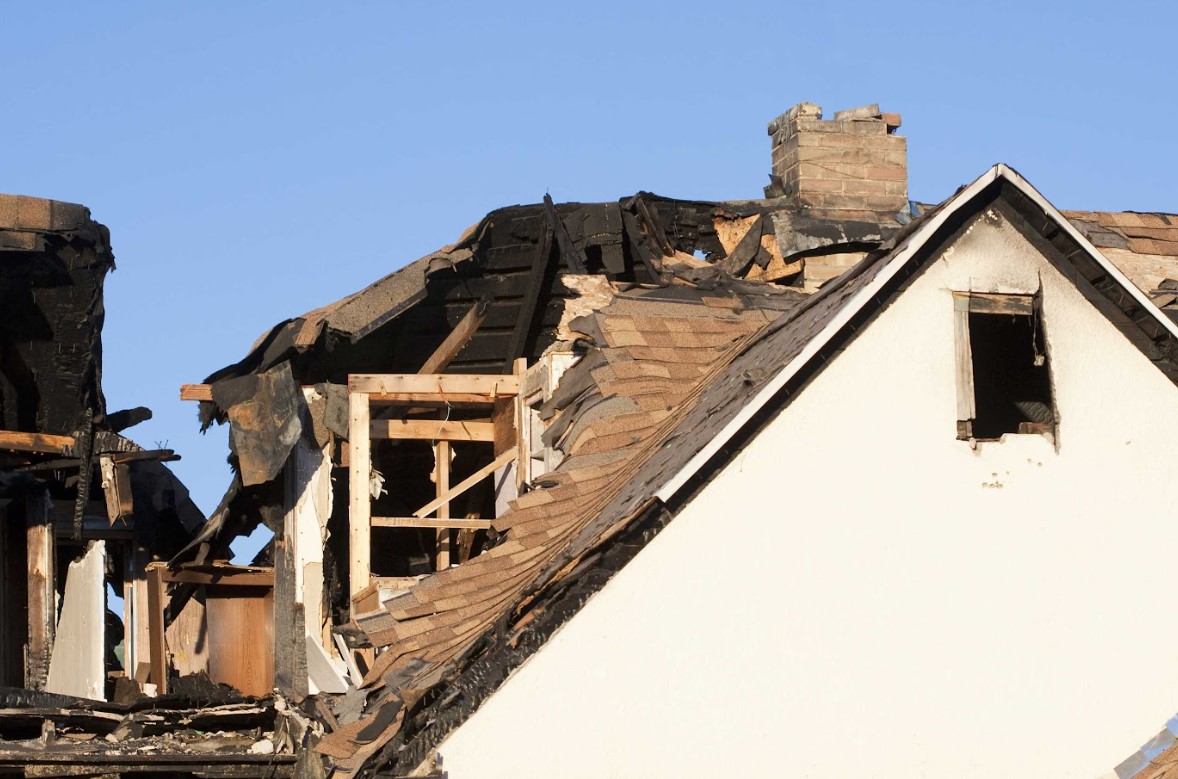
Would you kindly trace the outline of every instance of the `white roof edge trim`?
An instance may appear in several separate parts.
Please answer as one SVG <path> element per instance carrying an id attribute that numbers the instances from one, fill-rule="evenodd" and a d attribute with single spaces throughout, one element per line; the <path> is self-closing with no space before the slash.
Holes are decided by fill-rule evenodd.
<path id="1" fill-rule="evenodd" d="M 868 285 L 859 291 L 803 350 L 770 380 L 748 404 L 678 472 L 655 493 L 655 497 L 666 503 L 730 440 L 861 310 L 909 261 L 947 220 L 994 181 L 1002 177 L 1020 190 L 1054 220 L 1115 280 L 1123 287 L 1173 335 L 1178 338 L 1178 326 L 1164 314 L 1051 204 L 1018 173 L 1003 163 L 998 163 L 953 197 L 908 239 L 905 245 Z"/>

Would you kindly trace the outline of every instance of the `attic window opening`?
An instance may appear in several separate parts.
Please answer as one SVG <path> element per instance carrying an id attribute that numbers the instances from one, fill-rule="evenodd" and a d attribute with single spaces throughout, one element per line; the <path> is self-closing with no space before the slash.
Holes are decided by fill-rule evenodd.
<path id="1" fill-rule="evenodd" d="M 1008 295 L 981 293 L 955 293 L 955 304 L 958 375 L 958 416 L 957 431 L 959 439 L 996 440 L 1007 434 L 1040 434 L 1053 436 L 1055 432 L 1055 409 L 1051 390 L 1050 369 L 1037 298 L 1030 295 Z"/>

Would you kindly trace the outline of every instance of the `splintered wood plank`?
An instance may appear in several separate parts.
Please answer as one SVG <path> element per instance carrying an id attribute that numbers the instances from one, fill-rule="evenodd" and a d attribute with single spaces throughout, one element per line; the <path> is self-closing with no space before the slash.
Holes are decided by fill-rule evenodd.
<path id="1" fill-rule="evenodd" d="M 392 517 L 372 516 L 372 527 L 418 528 L 427 529 L 489 529 L 491 525 L 490 519 L 440 518 Z"/>
<path id="2" fill-rule="evenodd" d="M 369 426 L 371 439 L 406 439 L 440 441 L 465 441 L 488 442 L 494 441 L 495 430 L 493 422 L 480 420 L 458 421 L 428 420 L 371 420 Z"/>
<path id="3" fill-rule="evenodd" d="M 184 384 L 180 386 L 180 400 L 185 401 L 212 401 L 212 386 L 209 384 Z"/>
<path id="4" fill-rule="evenodd" d="M 489 299 L 483 299 L 473 305 L 467 313 L 430 357 L 423 364 L 419 373 L 424 374 L 437 374 L 444 370 L 469 341 L 471 337 L 484 321 L 486 317 Z"/>
<path id="5" fill-rule="evenodd" d="M 368 395 L 362 392 L 352 392 L 349 396 L 350 417 L 348 446 L 349 460 L 349 594 L 354 595 L 368 586 L 371 563 L 370 539 L 371 525 L 370 468 L 370 409 Z"/>
<path id="6" fill-rule="evenodd" d="M 452 488 L 443 493 L 426 505 L 414 512 L 415 517 L 426 517 L 443 505 L 447 505 L 455 498 L 459 496 L 501 467 L 513 461 L 517 455 L 514 448 L 502 453 L 490 463 L 477 471 Z"/>
<path id="7" fill-rule="evenodd" d="M 180 386 L 180 400 L 185 401 L 213 401 L 212 384 L 184 384 Z M 313 385 L 302 385 L 304 392 L 310 389 L 313 389 Z"/>
<path id="8" fill-rule="evenodd" d="M 474 395 L 489 400 L 499 397 L 518 394 L 519 378 L 510 374 L 420 374 L 349 375 L 348 380 L 349 390 L 354 393 L 365 393 L 373 395 L 398 395 L 408 393 L 431 395 L 435 400 L 445 400 L 451 395 Z"/>
<path id="9" fill-rule="evenodd" d="M 68 436 L 0 430 L 0 449 L 51 454 L 64 454 L 76 441 L 72 436 Z"/>

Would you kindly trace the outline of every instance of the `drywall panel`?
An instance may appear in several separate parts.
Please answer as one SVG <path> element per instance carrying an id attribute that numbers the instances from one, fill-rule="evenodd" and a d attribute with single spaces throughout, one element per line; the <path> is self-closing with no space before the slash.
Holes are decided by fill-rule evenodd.
<path id="1" fill-rule="evenodd" d="M 82 557 L 71 562 L 68 568 L 53 653 L 50 661 L 46 691 L 96 700 L 105 700 L 105 615 L 106 611 L 104 575 L 105 565 L 105 542 L 91 541 Z"/>

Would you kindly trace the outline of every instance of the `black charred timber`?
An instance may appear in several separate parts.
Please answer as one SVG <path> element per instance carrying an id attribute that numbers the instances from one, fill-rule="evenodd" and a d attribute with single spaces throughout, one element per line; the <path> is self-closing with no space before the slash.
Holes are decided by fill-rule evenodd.
<path id="1" fill-rule="evenodd" d="M 587 270 L 587 264 L 585 255 L 574 243 L 569 233 L 560 217 L 557 213 L 551 196 L 546 193 L 543 200 L 545 218 L 552 230 L 556 239 L 560 256 L 570 271 L 577 274 L 585 274 Z"/>
<path id="2" fill-rule="evenodd" d="M 82 422 L 75 436 L 75 447 L 80 463 L 80 467 L 77 488 L 77 494 L 74 507 L 72 529 L 72 537 L 74 541 L 81 541 L 85 510 L 88 502 L 93 469 L 92 455 L 93 435 L 93 413 L 91 409 L 84 409 Z"/>
<path id="3" fill-rule="evenodd" d="M 105 274 L 115 266 L 107 228 L 93 221 L 84 206 L 39 199 L 5 195 L 0 197 L 0 410 L 0 427 L 8 430 L 69 435 L 85 408 L 97 418 L 105 411 L 100 385 L 101 367 L 101 329 L 104 317 L 102 287 Z"/>
<path id="4" fill-rule="evenodd" d="M 111 431 L 116 433 L 143 422 L 151 419 L 153 415 L 151 410 L 146 407 L 137 407 L 108 414 L 106 419 L 107 425 Z"/>
<path id="5" fill-rule="evenodd" d="M 534 329 L 537 305 L 551 262 L 553 251 L 554 231 L 552 221 L 546 219 L 533 257 L 527 285 L 504 362 L 503 373 L 511 373 L 515 359 L 525 355 Z M 551 205 L 551 198 L 545 194 L 546 205 Z M 555 221 L 559 223 L 559 217 Z"/>

